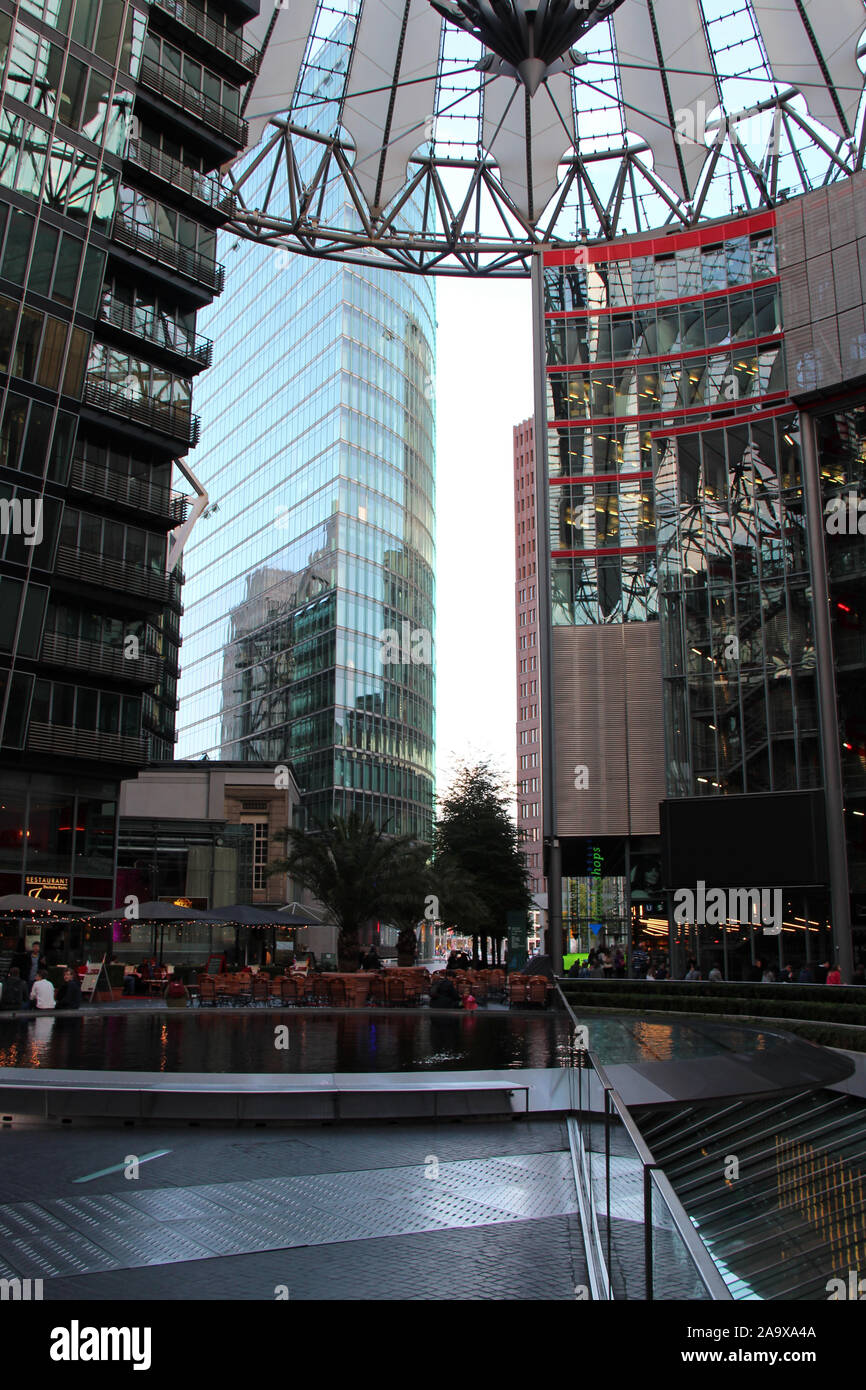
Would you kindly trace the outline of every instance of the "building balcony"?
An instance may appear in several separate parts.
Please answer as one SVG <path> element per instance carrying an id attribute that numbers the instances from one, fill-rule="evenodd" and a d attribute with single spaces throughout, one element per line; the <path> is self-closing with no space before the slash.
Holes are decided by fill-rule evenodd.
<path id="1" fill-rule="evenodd" d="M 152 9 L 171 20 L 173 24 L 198 40 L 199 44 L 216 53 L 222 61 L 219 66 L 228 67 L 238 80 L 244 82 L 257 73 L 260 65 L 260 53 L 239 35 L 219 24 L 182 0 L 152 0 Z"/>
<path id="2" fill-rule="evenodd" d="M 164 188 L 170 189 L 175 196 L 180 192 L 196 205 L 199 214 L 203 211 L 220 214 L 220 220 L 231 218 L 236 212 L 235 198 L 214 177 L 197 173 L 141 139 L 129 139 L 124 157 L 127 162 L 148 174 Z"/>
<path id="3" fill-rule="evenodd" d="M 202 123 L 236 149 L 242 149 L 246 143 L 248 126 L 245 120 L 225 107 L 207 98 L 189 83 L 185 82 L 167 69 L 146 57 L 142 60 L 139 76 L 139 86 L 163 98 L 189 117 Z"/>
<path id="4" fill-rule="evenodd" d="M 200 429 L 199 419 L 183 407 L 146 398 L 132 398 L 124 387 L 106 382 L 103 378 L 88 377 L 85 381 L 83 399 L 85 404 L 114 415 L 126 421 L 142 425 L 182 443 L 184 452 L 198 443 Z"/>
<path id="5" fill-rule="evenodd" d="M 46 664 L 60 666 L 73 670 L 103 674 L 145 686 L 155 685 L 161 675 L 161 664 L 155 655 L 141 654 L 137 659 L 125 658 L 123 647 L 112 647 L 78 638 L 72 638 L 56 632 L 46 632 L 43 637 L 40 660 Z"/>
<path id="6" fill-rule="evenodd" d="M 109 324 L 124 335 L 146 343 L 182 360 L 187 367 L 205 368 L 211 365 L 213 341 L 205 337 L 188 334 L 169 318 L 150 307 L 134 307 L 122 302 L 112 295 L 103 300 L 99 313 L 100 321 Z"/>
<path id="7" fill-rule="evenodd" d="M 128 249 L 174 271 L 198 285 L 203 285 L 216 294 L 221 293 L 224 285 L 224 269 L 221 264 L 183 246 L 178 242 L 146 226 L 136 223 L 119 212 L 115 218 L 111 239 Z"/>
<path id="8" fill-rule="evenodd" d="M 71 547 L 60 545 L 58 549 L 55 570 L 55 576 L 95 586 L 138 599 L 147 608 L 170 606 L 179 612 L 183 611 L 180 599 L 183 578 L 175 573 L 167 575 L 97 554 L 84 553 Z"/>
<path id="9" fill-rule="evenodd" d="M 186 518 L 189 507 L 189 497 L 159 486 L 150 481 L 145 481 L 111 470 L 80 457 L 73 457 L 68 486 L 72 489 L 115 502 L 139 512 L 145 512 L 169 523 L 171 528 L 181 525 Z"/>
<path id="10" fill-rule="evenodd" d="M 118 735 L 31 722 L 27 738 L 27 750 L 50 753 L 54 755 L 81 758 L 100 763 L 105 761 L 132 764 L 143 764 L 147 759 L 147 741 L 145 737 Z"/>

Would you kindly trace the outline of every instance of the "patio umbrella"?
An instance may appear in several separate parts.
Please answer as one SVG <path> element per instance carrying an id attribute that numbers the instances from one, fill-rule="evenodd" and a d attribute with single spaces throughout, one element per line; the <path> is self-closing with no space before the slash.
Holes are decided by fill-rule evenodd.
<path id="1" fill-rule="evenodd" d="M 140 922 L 152 922 L 156 923 L 198 921 L 213 924 L 220 920 L 214 913 L 181 907 L 171 903 L 150 901 L 139 903 L 133 919 Z M 92 916 L 94 921 L 114 921 L 126 917 L 126 910 L 122 907 L 116 907 Z"/>
<path id="2" fill-rule="evenodd" d="M 0 898 L 0 916 L 18 917 L 24 914 L 29 914 L 40 917 L 50 917 L 62 920 L 73 917 L 90 917 L 90 910 L 68 904 L 51 902 L 20 894 L 8 894 Z"/>
<path id="3" fill-rule="evenodd" d="M 166 923 L 202 922 L 213 925 L 223 921 L 212 913 L 181 907 L 175 904 L 155 901 L 149 901 L 138 904 L 134 917 L 127 919 L 125 908 L 117 907 L 95 915 L 91 920 L 96 921 L 110 922 L 122 920 L 133 920 L 139 923 L 154 924 L 154 951 L 156 951 L 156 928 L 160 927 L 159 957 L 162 961 L 163 940 L 162 931 Z"/>
<path id="4" fill-rule="evenodd" d="M 281 920 L 286 921 L 291 925 L 304 925 L 308 926 L 333 925 L 329 918 L 327 911 L 323 909 L 314 909 L 295 900 L 278 910 L 281 916 Z"/>
<path id="5" fill-rule="evenodd" d="M 271 948 L 276 960 L 276 928 L 293 928 L 307 925 L 306 920 L 292 917 L 283 910 L 266 909 L 244 904 L 237 904 L 215 910 L 213 915 L 238 927 L 243 926 L 253 929 L 272 928 Z"/>

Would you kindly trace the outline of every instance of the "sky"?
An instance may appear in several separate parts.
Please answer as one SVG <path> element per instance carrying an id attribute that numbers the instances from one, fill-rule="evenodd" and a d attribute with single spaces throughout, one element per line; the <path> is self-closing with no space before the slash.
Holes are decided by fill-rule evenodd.
<path id="1" fill-rule="evenodd" d="M 437 404 L 437 792 L 445 792 L 457 761 L 487 758 L 515 780 L 516 664 L 514 584 L 513 427 L 533 413 L 531 293 L 529 281 L 483 281 L 441 278 L 438 282 Z"/>

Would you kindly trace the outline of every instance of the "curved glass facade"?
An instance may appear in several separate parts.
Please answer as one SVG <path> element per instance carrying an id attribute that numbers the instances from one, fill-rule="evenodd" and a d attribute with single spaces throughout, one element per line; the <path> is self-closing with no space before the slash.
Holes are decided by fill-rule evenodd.
<path id="1" fill-rule="evenodd" d="M 228 240 L 220 248 L 229 275 L 225 302 L 200 325 L 215 342 L 215 364 L 198 399 L 205 424 L 196 468 L 211 496 L 212 512 L 198 523 L 185 553 L 187 570 L 178 754 L 292 764 L 309 814 L 318 818 L 355 809 L 395 831 L 429 837 L 432 825 L 434 726 L 434 416 L 435 290 L 431 281 L 355 265 L 336 266 Z M 326 90 L 334 74 L 310 67 L 312 91 Z"/>

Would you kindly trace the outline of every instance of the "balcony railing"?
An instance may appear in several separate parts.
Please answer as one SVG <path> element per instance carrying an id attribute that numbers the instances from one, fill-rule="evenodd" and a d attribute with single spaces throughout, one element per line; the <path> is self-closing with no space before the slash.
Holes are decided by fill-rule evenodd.
<path id="1" fill-rule="evenodd" d="M 110 734 L 32 722 L 28 730 L 27 747 L 33 750 L 99 761 L 107 761 L 139 764 L 147 761 L 147 741 L 145 737 Z"/>
<path id="2" fill-rule="evenodd" d="M 234 215 L 236 207 L 233 195 L 224 188 L 216 178 L 197 173 L 148 143 L 139 139 L 129 139 L 125 158 L 175 190 L 179 190 L 210 209 L 230 217 Z"/>
<path id="3" fill-rule="evenodd" d="M 212 358 L 212 340 L 186 332 L 168 317 L 151 307 L 133 307 L 109 295 L 102 303 L 99 316 L 101 320 L 132 336 L 143 339 L 148 343 L 180 356 L 203 367 L 210 366 Z"/>
<path id="4" fill-rule="evenodd" d="M 84 402 L 98 409 L 107 411 L 129 421 L 134 421 L 182 442 L 190 449 L 198 443 L 200 427 L 198 417 L 190 413 L 183 407 L 146 398 L 134 398 L 121 386 L 106 383 L 102 378 L 87 377 L 85 382 L 84 393 Z"/>
<path id="5" fill-rule="evenodd" d="M 112 647 L 82 639 L 74 638 L 55 632 L 45 632 L 42 643 L 41 658 L 44 662 L 65 667 L 109 675 L 148 686 L 157 684 L 161 671 L 160 661 L 153 655 L 141 654 L 136 658 L 126 658 L 122 647 Z"/>
<path id="6" fill-rule="evenodd" d="M 86 553 L 62 544 L 58 549 L 55 571 L 56 575 L 95 585 L 150 601 L 156 606 L 172 605 L 177 611 L 182 612 L 180 600 L 182 576 L 168 575 L 96 554 Z"/>
<path id="7" fill-rule="evenodd" d="M 239 35 L 223 27 L 207 16 L 181 0 L 152 0 L 154 8 L 169 16 L 185 28 L 193 32 L 218 51 L 230 58 L 249 74 L 254 75 L 259 71 L 260 53 Z"/>
<path id="8" fill-rule="evenodd" d="M 113 240 L 146 257 L 175 270 L 180 274 L 198 284 L 206 286 L 218 294 L 222 292 L 224 284 L 224 269 L 222 265 L 199 253 L 191 251 L 180 243 L 126 217 L 118 212 L 114 219 Z"/>
<path id="9" fill-rule="evenodd" d="M 74 457 L 70 471 L 69 486 L 77 490 L 109 499 L 169 520 L 175 525 L 181 525 L 186 518 L 190 499 L 183 494 L 175 492 L 151 482 L 137 479 L 127 474 L 120 473 L 81 457 Z"/>
<path id="10" fill-rule="evenodd" d="M 247 137 L 247 123 L 232 111 L 206 97 L 192 86 L 146 56 L 142 61 L 139 76 L 139 84 L 163 97 L 188 115 L 197 118 L 239 149 L 245 145 Z"/>

